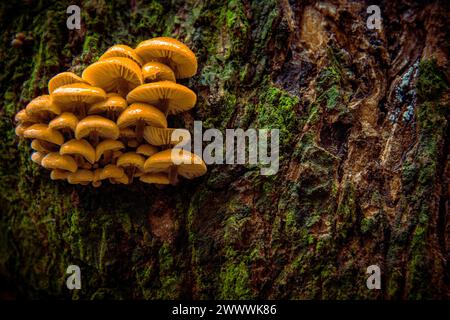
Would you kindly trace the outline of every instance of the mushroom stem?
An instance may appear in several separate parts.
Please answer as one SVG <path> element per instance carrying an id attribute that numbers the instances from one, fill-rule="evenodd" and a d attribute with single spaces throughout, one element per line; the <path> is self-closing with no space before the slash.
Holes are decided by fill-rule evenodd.
<path id="1" fill-rule="evenodd" d="M 92 146 L 96 147 L 99 141 L 99 139 L 98 132 L 94 130 L 90 134 L 90 139 L 92 143 Z"/>
<path id="2" fill-rule="evenodd" d="M 125 81 L 121 79 L 120 81 L 119 79 L 119 83 L 117 88 L 117 92 L 120 96 L 125 97 L 128 93 L 128 83 Z"/>
<path id="3" fill-rule="evenodd" d="M 80 108 L 80 112 L 79 110 L 80 115 L 80 119 L 82 119 L 86 117 L 87 111 L 87 106 L 84 102 Z"/>
<path id="4" fill-rule="evenodd" d="M 168 105 L 168 100 L 165 99 L 161 99 L 159 103 L 160 109 L 164 114 L 166 118 L 167 118 L 169 107 L 168 109 L 169 103 Z"/>
<path id="5" fill-rule="evenodd" d="M 128 178 L 129 183 L 131 184 L 133 181 L 134 176 L 136 171 L 136 167 L 134 166 L 130 166 L 125 169 L 125 172 Z"/>
<path id="6" fill-rule="evenodd" d="M 145 122 L 142 120 L 138 120 L 135 127 L 135 135 L 138 142 L 139 143 L 141 143 L 143 135 L 144 128 L 145 126 Z"/>
<path id="7" fill-rule="evenodd" d="M 176 166 L 171 166 L 169 169 L 169 176 L 170 184 L 174 186 L 177 185 L 178 181 L 178 167 Z"/>

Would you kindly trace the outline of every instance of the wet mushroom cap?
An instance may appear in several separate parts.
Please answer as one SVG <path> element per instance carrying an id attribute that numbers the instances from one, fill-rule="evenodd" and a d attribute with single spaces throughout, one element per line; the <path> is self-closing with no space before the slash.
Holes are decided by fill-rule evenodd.
<path id="1" fill-rule="evenodd" d="M 197 71 L 197 60 L 194 53 L 184 44 L 175 39 L 166 37 L 159 37 L 141 42 L 135 49 L 136 53 L 140 56 L 145 63 L 152 61 L 158 61 L 169 65 L 173 70 L 177 78 L 185 78 L 193 76 Z"/>
<path id="2" fill-rule="evenodd" d="M 60 114 L 61 110 L 59 106 L 55 104 L 51 97 L 48 95 L 42 95 L 34 99 L 27 105 L 25 109 L 28 116 L 36 118 L 42 118 L 48 116 L 53 117 Z"/>
<path id="3" fill-rule="evenodd" d="M 124 145 L 121 141 L 110 139 L 106 139 L 101 142 L 96 146 L 95 153 L 95 161 L 99 161 L 102 155 L 107 151 L 117 151 L 122 149 L 126 147 Z"/>
<path id="4" fill-rule="evenodd" d="M 85 169 L 80 169 L 75 172 L 68 175 L 67 180 L 70 184 L 82 184 L 92 182 L 94 178 L 94 174 L 92 171 Z"/>
<path id="5" fill-rule="evenodd" d="M 65 129 L 69 129 L 73 132 L 75 132 L 76 127 L 78 123 L 78 118 L 72 113 L 67 112 L 63 112 L 62 114 L 50 121 L 48 127 L 56 130 Z"/>
<path id="6" fill-rule="evenodd" d="M 205 174 L 207 170 L 206 166 L 202 159 L 198 156 L 192 153 L 182 149 L 168 149 L 155 154 L 148 158 L 145 163 L 144 168 L 145 172 L 166 172 L 172 166 L 177 166 L 178 174 L 186 178 L 191 179 Z"/>
<path id="7" fill-rule="evenodd" d="M 15 134 L 20 137 L 23 138 L 24 136 L 24 132 L 31 126 L 27 124 L 20 124 L 16 126 L 15 130 Z"/>
<path id="8" fill-rule="evenodd" d="M 54 102 L 60 106 L 64 110 L 70 110 L 80 105 L 85 104 L 92 104 L 106 99 L 106 94 L 104 90 L 98 87 L 96 87 L 83 83 L 74 83 L 58 87 L 51 95 Z"/>
<path id="9" fill-rule="evenodd" d="M 168 175 L 164 173 L 147 173 L 139 177 L 140 181 L 145 182 L 143 183 L 156 184 L 166 185 L 170 184 L 170 181 Z"/>
<path id="10" fill-rule="evenodd" d="M 66 180 L 67 178 L 71 173 L 72 172 L 64 170 L 58 169 L 53 169 L 50 174 L 51 181 L 52 180 Z"/>
<path id="11" fill-rule="evenodd" d="M 168 80 L 166 81 L 176 82 L 176 78 L 174 73 L 172 69 L 166 65 L 162 63 L 155 61 L 147 63 L 142 67 L 142 73 L 144 82 L 150 82 L 161 81 Z"/>
<path id="12" fill-rule="evenodd" d="M 105 113 L 110 110 L 118 114 L 119 114 L 128 107 L 126 100 L 119 95 L 117 94 L 112 93 L 108 93 L 107 96 L 106 100 L 93 104 L 89 109 L 88 112 L 89 115 L 94 114 L 100 114 Z"/>
<path id="13" fill-rule="evenodd" d="M 164 128 L 167 127 L 167 120 L 164 114 L 157 108 L 151 105 L 144 103 L 133 103 L 124 111 L 122 113 L 117 120 L 117 125 L 121 129 L 136 125 L 139 120 L 144 121 L 147 125 L 151 126 L 160 127 Z"/>
<path id="14" fill-rule="evenodd" d="M 114 121 L 105 118 L 100 116 L 92 115 L 94 116 L 89 116 L 81 120 L 78 124 L 75 131 L 75 136 L 77 140 L 89 135 L 92 132 L 97 132 L 100 137 L 107 139 L 111 139 L 116 140 L 119 136 L 119 129 Z"/>
<path id="15" fill-rule="evenodd" d="M 118 183 L 123 184 L 130 184 L 130 181 L 127 175 L 125 173 L 122 177 L 118 178 L 111 178 L 110 181 L 111 183 L 116 184 Z"/>
<path id="16" fill-rule="evenodd" d="M 159 152 L 158 148 L 154 146 L 147 144 L 142 144 L 136 149 L 136 153 L 141 154 L 147 157 L 148 157 L 158 152 Z"/>
<path id="17" fill-rule="evenodd" d="M 104 167 L 100 174 L 100 178 L 101 180 L 108 179 L 118 179 L 124 176 L 125 174 L 124 169 L 116 165 L 110 164 Z"/>
<path id="18" fill-rule="evenodd" d="M 40 140 L 36 139 L 33 139 L 30 146 L 33 150 L 43 153 L 48 153 L 53 152 L 56 150 L 51 150 L 49 149 L 45 146 L 41 144 Z"/>
<path id="19" fill-rule="evenodd" d="M 133 166 L 137 168 L 140 171 L 144 171 L 144 168 L 145 158 L 141 155 L 134 152 L 127 152 L 118 157 L 116 165 L 124 168 Z"/>
<path id="20" fill-rule="evenodd" d="M 171 145 L 177 145 L 181 146 L 185 145 L 190 142 L 191 137 L 189 131 L 186 129 L 162 128 L 159 128 L 148 126 L 144 128 L 143 136 L 145 140 L 149 143 L 154 146 Z M 177 134 L 179 138 L 178 140 L 173 139 L 173 134 L 177 129 Z M 182 144 L 178 144 L 182 142 Z"/>
<path id="21" fill-rule="evenodd" d="M 42 160 L 45 156 L 45 154 L 40 152 L 33 152 L 31 156 L 31 160 L 36 163 L 40 165 L 41 165 L 42 161 Z"/>
<path id="22" fill-rule="evenodd" d="M 26 109 L 21 109 L 15 116 L 15 121 L 20 124 L 31 124 L 38 123 L 39 121 L 39 119 L 37 117 L 31 116 L 27 114 Z"/>
<path id="23" fill-rule="evenodd" d="M 99 61 L 114 57 L 121 57 L 130 59 L 137 63 L 140 66 L 144 65 L 142 60 L 136 53 L 134 49 L 126 45 L 120 44 L 119 45 L 115 45 L 109 48 L 99 59 Z"/>
<path id="24" fill-rule="evenodd" d="M 84 157 L 89 163 L 94 164 L 95 160 L 95 150 L 89 142 L 83 139 L 77 140 L 78 139 L 73 139 L 71 140 L 66 142 L 61 146 L 60 151 L 59 151 L 61 155 L 79 155 Z"/>
<path id="25" fill-rule="evenodd" d="M 57 145 L 60 145 L 64 143 L 64 139 L 62 135 L 59 131 L 49 128 L 47 124 L 35 124 L 30 126 L 24 131 L 23 136 L 26 138 L 43 140 Z"/>
<path id="26" fill-rule="evenodd" d="M 51 94 L 58 88 L 62 86 L 77 83 L 82 83 L 86 84 L 86 82 L 80 77 L 74 73 L 72 72 L 63 72 L 58 74 L 51 79 L 50 80 L 48 84 L 49 93 Z"/>
<path id="27" fill-rule="evenodd" d="M 47 154 L 42 160 L 41 164 L 44 168 L 51 169 L 59 169 L 68 171 L 72 172 L 76 172 L 77 170 L 77 166 L 76 162 L 71 156 L 67 155 L 62 155 L 56 152 L 54 152 Z"/>
<path id="28" fill-rule="evenodd" d="M 101 60 L 87 67 L 81 77 L 92 85 L 102 88 L 108 92 L 114 91 L 120 88 L 122 84 L 127 84 L 127 91 L 131 90 L 143 83 L 142 74 L 141 69 L 137 63 L 130 59 L 121 57 L 114 57 Z"/>
<path id="29" fill-rule="evenodd" d="M 168 104 L 168 114 L 177 114 L 191 109 L 196 104 L 196 94 L 188 88 L 182 85 L 168 81 L 160 81 L 141 85 L 130 92 L 127 96 L 127 102 L 130 104 L 137 102 L 141 102 L 156 106 L 160 108 L 161 102 L 165 100 Z"/>

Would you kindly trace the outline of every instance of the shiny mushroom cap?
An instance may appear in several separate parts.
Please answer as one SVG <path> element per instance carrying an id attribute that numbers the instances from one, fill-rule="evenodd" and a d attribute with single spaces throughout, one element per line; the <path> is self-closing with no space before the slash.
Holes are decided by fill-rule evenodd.
<path id="1" fill-rule="evenodd" d="M 146 157 L 147 157 L 151 156 L 159 151 L 157 147 L 147 144 L 142 144 L 136 149 L 136 153 L 141 154 Z"/>
<path id="2" fill-rule="evenodd" d="M 80 169 L 75 172 L 68 175 L 67 180 L 70 184 L 82 184 L 86 185 L 91 182 L 92 182 L 94 178 L 94 174 L 92 171 L 84 169 Z"/>
<path id="3" fill-rule="evenodd" d="M 94 164 L 95 160 L 95 150 L 89 142 L 83 139 L 77 140 L 78 139 L 73 139 L 61 145 L 60 151 L 59 151 L 61 155 L 79 155 L 85 158 L 89 163 Z"/>
<path id="4" fill-rule="evenodd" d="M 106 139 L 98 144 L 96 147 L 95 152 L 95 161 L 99 161 L 102 155 L 107 151 L 112 151 L 112 152 L 120 150 L 126 147 L 124 145 L 121 141 L 110 139 Z"/>
<path id="5" fill-rule="evenodd" d="M 171 145 L 177 145 L 181 146 L 185 145 L 190 142 L 191 137 L 189 131 L 186 129 L 162 128 L 159 128 L 148 126 L 144 128 L 143 136 L 146 141 L 152 145 L 156 146 Z"/>
<path id="6" fill-rule="evenodd" d="M 170 184 L 170 181 L 168 175 L 164 173 L 146 173 L 139 178 L 142 182 L 150 184 L 155 184 L 166 185 Z"/>
<path id="7" fill-rule="evenodd" d="M 177 114 L 191 109 L 196 104 L 196 94 L 188 88 L 182 85 L 168 81 L 160 81 L 141 85 L 130 92 L 127 96 L 127 102 L 130 104 L 137 102 L 141 102 L 153 105 L 170 114 Z M 162 105 L 166 103 L 166 107 Z"/>
<path id="8" fill-rule="evenodd" d="M 200 157 L 190 152 L 180 149 L 168 149 L 155 154 L 146 160 L 144 167 L 145 172 L 153 173 L 154 172 L 167 172 L 171 166 L 177 166 L 178 174 L 186 178 L 191 179 L 205 174 L 207 170 L 206 165 Z"/>
<path id="9" fill-rule="evenodd" d="M 166 64 L 172 68 L 177 78 L 185 78 L 193 76 L 197 71 L 197 60 L 194 53 L 184 44 L 175 39 L 166 37 L 159 37 L 141 42 L 135 49 L 136 53 L 140 56 L 145 63 L 152 61 L 158 61 Z"/>
<path id="10" fill-rule="evenodd" d="M 71 156 L 67 155 L 62 155 L 56 152 L 54 152 L 47 154 L 42 160 L 41 164 L 44 168 L 51 169 L 59 169 L 68 171 L 72 172 L 76 172 L 77 170 L 77 166 L 76 162 Z"/>
<path id="11" fill-rule="evenodd" d="M 174 73 L 172 69 L 166 65 L 162 63 L 155 61 L 147 63 L 142 67 L 142 73 L 144 82 L 148 83 L 151 82 L 161 81 L 168 80 L 166 81 L 176 82 L 176 78 Z"/>
<path id="12" fill-rule="evenodd" d="M 123 168 L 131 167 L 135 167 L 136 168 L 140 171 L 144 171 L 144 168 L 145 158 L 141 155 L 134 152 L 127 152 L 118 157 L 116 165 Z"/>
<path id="13" fill-rule="evenodd" d="M 53 148 L 49 148 L 49 145 L 44 143 L 41 143 L 41 141 L 37 139 L 33 139 L 30 146 L 33 150 L 43 153 L 48 153 L 57 151 L 57 147 L 58 148 L 56 145 L 52 145 L 54 146 Z"/>
<path id="14" fill-rule="evenodd" d="M 64 170 L 58 169 L 53 169 L 50 174 L 51 181 L 52 180 L 66 180 L 71 173 L 72 172 Z"/>
<path id="15" fill-rule="evenodd" d="M 125 174 L 124 170 L 120 167 L 112 164 L 109 164 L 104 167 L 100 174 L 100 178 L 101 180 L 106 179 L 118 179 L 122 178 Z"/>
<path id="16" fill-rule="evenodd" d="M 100 88 L 89 85 L 85 83 L 75 83 L 62 86 L 53 91 L 51 95 L 54 103 L 60 106 L 62 110 L 69 111 L 75 110 L 86 105 L 96 103 L 102 101 L 106 99 L 106 94 L 104 90 Z"/>
<path id="17" fill-rule="evenodd" d="M 116 140 L 119 136 L 119 129 L 116 124 L 116 123 L 110 120 L 100 116 L 92 115 L 94 116 L 89 116 L 81 120 L 78 124 L 75 131 L 75 135 L 76 139 L 80 139 L 87 136 L 93 132 L 95 132 L 101 137 L 107 139 L 111 139 Z"/>
<path id="18" fill-rule="evenodd" d="M 115 115 L 118 115 L 128 107 L 126 100 L 119 95 L 114 93 L 108 93 L 106 100 L 94 104 L 89 108 L 88 113 L 89 115 L 94 114 L 106 114 L 111 113 Z"/>
<path id="19" fill-rule="evenodd" d="M 72 113 L 66 112 L 64 112 L 49 122 L 49 128 L 57 130 L 68 129 L 69 129 L 73 132 L 75 132 L 76 127 L 78 123 L 78 118 Z"/>
<path id="20" fill-rule="evenodd" d="M 42 160 L 45 156 L 45 153 L 37 152 L 33 152 L 31 156 L 31 160 L 39 165 L 41 165 L 42 161 Z"/>
<path id="21" fill-rule="evenodd" d="M 41 119 L 49 119 L 53 118 L 61 113 L 60 107 L 53 102 L 52 98 L 48 95 L 42 95 L 34 99 L 27 105 L 25 109 L 28 116 L 31 117 Z"/>
<path id="22" fill-rule="evenodd" d="M 40 119 L 34 116 L 31 116 L 27 114 L 26 109 L 22 109 L 17 113 L 15 117 L 15 121 L 20 124 L 24 124 L 29 125 L 36 123 L 37 123 L 41 120 Z"/>
<path id="23" fill-rule="evenodd" d="M 121 57 L 115 57 L 111 58 L 107 58 L 99 61 L 87 67 L 81 77 L 92 85 L 102 88 L 108 92 L 117 92 L 121 95 L 125 96 L 129 91 L 142 84 L 143 82 L 141 69 L 137 63 L 130 59 Z"/>
<path id="24" fill-rule="evenodd" d="M 132 103 L 126 110 L 122 112 L 117 121 L 117 125 L 121 129 L 136 125 L 138 121 L 142 121 L 151 126 L 160 127 L 164 128 L 167 127 L 167 120 L 163 113 L 157 108 L 151 105 L 144 103 Z"/>
<path id="25" fill-rule="evenodd" d="M 115 45 L 109 48 L 99 59 L 99 61 L 114 57 L 121 57 L 130 59 L 137 63 L 140 66 L 144 65 L 142 60 L 136 53 L 134 49 L 126 45 L 120 44 L 119 45 Z"/>
<path id="26" fill-rule="evenodd" d="M 24 132 L 31 126 L 28 124 L 18 124 L 15 129 L 15 134 L 21 138 L 25 137 L 24 136 Z"/>
<path id="27" fill-rule="evenodd" d="M 34 124 L 29 127 L 24 131 L 23 135 L 25 138 L 36 139 L 37 139 L 48 142 L 58 145 L 60 145 L 64 143 L 64 139 L 61 133 L 56 130 L 49 128 L 47 124 Z"/>
<path id="28" fill-rule="evenodd" d="M 80 77 L 74 73 L 72 72 L 63 72 L 58 74 L 51 79 L 50 80 L 48 84 L 49 93 L 51 94 L 58 88 L 62 86 L 77 83 L 82 83 L 86 84 L 86 82 Z"/>

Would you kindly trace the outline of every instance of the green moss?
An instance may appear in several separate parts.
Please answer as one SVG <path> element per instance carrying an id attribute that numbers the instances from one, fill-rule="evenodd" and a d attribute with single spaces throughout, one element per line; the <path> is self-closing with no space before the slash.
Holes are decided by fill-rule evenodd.
<path id="1" fill-rule="evenodd" d="M 419 67 L 419 74 L 417 82 L 417 93 L 418 97 L 421 102 L 428 101 L 435 101 L 439 100 L 442 94 L 448 87 L 448 83 L 443 72 L 439 68 L 436 62 L 433 58 L 432 60 L 421 60 Z"/>

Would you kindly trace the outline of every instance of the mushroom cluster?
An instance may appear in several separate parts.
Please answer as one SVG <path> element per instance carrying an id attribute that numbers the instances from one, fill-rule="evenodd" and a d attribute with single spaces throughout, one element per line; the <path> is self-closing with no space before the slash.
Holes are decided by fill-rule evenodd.
<path id="1" fill-rule="evenodd" d="M 125 45 L 116 45 L 108 49 L 99 59 L 84 70 L 81 77 L 71 72 L 63 72 L 53 77 L 48 84 L 49 94 L 37 97 L 16 114 L 16 133 L 20 138 L 32 139 L 31 147 L 34 151 L 30 159 L 45 168 L 51 170 L 50 176 L 52 180 L 66 180 L 71 184 L 100 186 L 104 179 L 112 183 L 130 184 L 136 178 L 145 183 L 162 185 L 167 184 L 176 185 L 180 176 L 190 179 L 206 174 L 206 166 L 200 157 L 183 149 L 172 149 L 179 142 L 172 139 L 173 128 L 168 128 L 167 117 L 193 108 L 196 102 L 196 93 L 181 84 L 176 83 L 176 79 L 192 77 L 197 71 L 197 63 L 195 55 L 187 46 L 175 39 L 164 37 L 159 37 L 141 42 L 135 49 Z"/>

